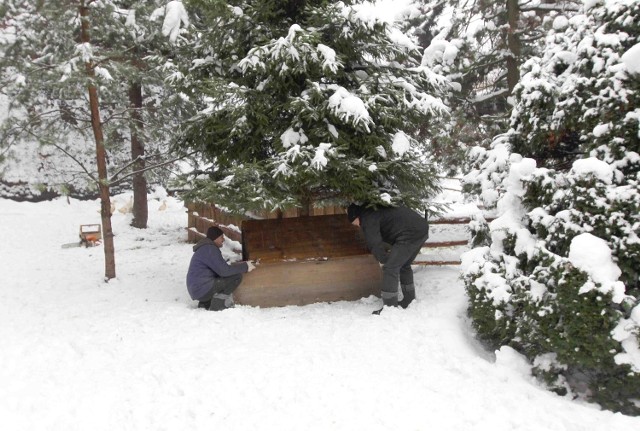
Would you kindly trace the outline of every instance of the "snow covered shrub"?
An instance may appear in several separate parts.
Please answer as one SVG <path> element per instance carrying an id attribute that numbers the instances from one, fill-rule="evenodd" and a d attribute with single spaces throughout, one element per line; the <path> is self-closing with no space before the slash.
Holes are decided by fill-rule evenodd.
<path id="1" fill-rule="evenodd" d="M 562 173 L 536 167 L 533 159 L 522 159 L 512 154 L 508 173 L 503 182 L 504 193 L 497 202 L 498 218 L 490 224 L 491 245 L 477 248 L 465 255 L 463 276 L 470 301 L 469 312 L 479 337 L 494 349 L 507 344 L 526 355 L 535 365 L 534 372 L 561 393 L 571 392 L 598 402 L 604 407 L 629 413 L 640 413 L 633 400 L 640 399 L 640 297 L 635 286 L 634 274 L 625 274 L 615 262 L 623 262 L 637 253 L 638 221 L 633 228 L 617 215 L 617 187 L 607 182 L 608 165 L 596 159 L 578 160 L 570 172 Z M 635 234 L 624 238 L 609 233 L 620 231 L 625 227 L 634 229 Z M 640 211 L 636 195 L 635 218 Z"/>
<path id="2" fill-rule="evenodd" d="M 477 146 L 470 149 L 467 153 L 467 164 L 465 169 L 468 173 L 463 179 L 463 192 L 476 195 L 480 198 L 482 204 L 487 210 L 491 210 L 495 209 L 499 196 L 504 192 L 502 183 L 508 171 L 510 154 L 507 144 L 497 139 L 492 149 L 488 150 L 482 147 Z"/>
<path id="3" fill-rule="evenodd" d="M 522 66 L 520 81 L 514 90 L 517 103 L 512 114 L 512 132 L 510 139 L 513 151 L 535 159 L 540 166 L 567 169 L 575 159 L 602 145 L 608 146 L 614 158 L 621 159 L 627 151 L 640 152 L 638 129 L 638 93 L 640 89 L 638 53 L 640 49 L 638 44 L 640 3 L 626 0 L 614 0 L 605 2 L 595 1 L 584 12 L 569 19 L 558 16 L 545 41 L 546 46 L 543 58 L 533 57 Z M 614 146 L 609 145 L 614 137 L 621 138 Z"/>
<path id="4" fill-rule="evenodd" d="M 468 149 L 475 146 L 481 146 L 488 147 L 494 134 L 500 127 L 485 124 L 486 119 L 479 115 L 473 102 L 475 99 L 471 94 L 475 86 L 470 81 L 470 73 L 465 73 L 469 68 L 469 59 L 473 56 L 474 48 L 469 41 L 455 37 L 450 41 L 445 39 L 443 34 L 439 34 L 432 39 L 424 51 L 421 64 L 430 68 L 450 80 L 451 84 L 444 98 L 447 105 L 451 107 L 450 117 L 440 118 L 438 122 L 433 122 L 420 125 L 421 136 L 428 142 L 428 151 L 433 154 L 439 166 L 439 170 L 450 175 L 458 175 L 465 162 L 465 155 Z"/>
<path id="5" fill-rule="evenodd" d="M 544 379 L 554 390 L 594 401 L 607 409 L 640 415 L 640 294 L 638 263 L 640 259 L 640 114 L 638 107 L 640 91 L 640 27 L 640 3 L 625 0 L 590 1 L 580 15 L 559 21 L 547 38 L 544 57 L 531 59 L 523 66 L 521 79 L 516 89 L 511 131 L 499 139 L 491 150 L 475 150 L 476 164 L 465 180 L 468 189 L 480 195 L 487 208 L 495 208 L 497 218 L 488 225 L 489 242 L 465 255 L 463 276 L 470 300 L 469 313 L 479 337 L 492 347 L 510 345 L 531 360 L 534 374 Z"/>
<path id="6" fill-rule="evenodd" d="M 523 68 L 521 80 L 516 89 L 511 131 L 489 150 L 478 150 L 480 165 L 465 178 L 469 190 L 475 189 L 486 203 L 495 202 L 496 219 L 489 224 L 490 243 L 465 254 L 463 275 L 470 300 L 469 313 L 480 338 L 493 347 L 509 344 L 531 360 L 534 373 L 545 380 L 554 390 L 591 400 L 611 410 L 640 415 L 640 289 L 637 263 L 640 257 L 640 136 L 638 98 L 640 71 L 636 52 L 640 51 L 640 3 L 622 0 L 588 2 L 582 15 L 559 23 L 548 37 L 544 57 L 531 59 Z"/>
<path id="7" fill-rule="evenodd" d="M 607 240 L 616 262 L 622 273 L 621 278 L 632 292 L 638 293 L 638 274 L 637 263 L 640 258 L 640 243 L 638 239 L 640 200 L 640 194 L 635 180 L 630 181 L 621 173 L 605 162 L 595 158 L 577 160 L 569 172 L 561 175 L 554 174 L 556 184 L 550 186 L 551 178 L 534 178 L 531 184 L 529 196 L 525 200 L 529 207 L 538 206 L 531 214 L 531 226 L 540 238 L 545 238 L 547 248 L 557 254 L 566 255 L 570 249 L 567 240 L 585 232 Z M 545 189 L 544 183 L 548 183 Z"/>
<path id="8" fill-rule="evenodd" d="M 521 79 L 514 89 L 514 95 L 519 102 L 512 113 L 512 124 L 513 132 L 510 137 L 511 146 L 513 151 L 535 159 L 540 166 L 563 166 L 574 157 L 580 142 L 579 137 L 572 121 L 566 117 L 565 112 L 555 110 L 559 97 L 562 77 L 571 63 L 575 62 L 577 55 L 573 52 L 564 48 L 568 45 L 567 22 L 558 16 L 546 39 L 547 46 L 558 46 L 555 50 L 548 51 L 544 59 L 533 57 L 524 63 L 521 68 Z M 573 94 L 577 99 L 571 101 L 573 107 L 581 103 L 579 95 Z M 574 20 L 582 18 L 578 16 Z"/>

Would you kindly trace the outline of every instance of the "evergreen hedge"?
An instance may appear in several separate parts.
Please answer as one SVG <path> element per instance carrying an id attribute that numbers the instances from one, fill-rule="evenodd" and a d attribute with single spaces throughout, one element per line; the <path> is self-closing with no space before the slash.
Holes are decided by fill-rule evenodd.
<path id="1" fill-rule="evenodd" d="M 509 132 L 495 141 L 491 150 L 475 149 L 470 153 L 471 168 L 465 180 L 467 190 L 480 196 L 488 209 L 495 209 L 497 218 L 490 224 L 478 219 L 473 225 L 475 248 L 464 256 L 463 278 L 470 301 L 469 312 L 478 336 L 492 348 L 509 344 L 531 361 L 532 371 L 557 392 L 593 401 L 610 410 L 640 416 L 640 288 L 638 268 L 640 253 L 640 116 L 637 108 L 640 72 L 628 53 L 640 48 L 640 3 L 621 0 L 585 3 L 582 14 L 568 20 L 559 19 L 548 33 L 544 57 L 531 59 L 523 65 L 521 80 L 514 92 L 515 105 Z"/>

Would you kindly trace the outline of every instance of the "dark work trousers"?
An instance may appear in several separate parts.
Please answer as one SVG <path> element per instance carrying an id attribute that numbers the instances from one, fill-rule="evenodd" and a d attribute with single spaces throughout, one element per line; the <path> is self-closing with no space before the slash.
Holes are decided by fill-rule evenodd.
<path id="1" fill-rule="evenodd" d="M 227 277 L 223 277 L 213 279 L 213 285 L 211 290 L 202 298 L 198 300 L 202 302 L 210 301 L 214 296 L 224 298 L 230 296 L 237 288 L 240 284 L 242 280 L 242 274 L 237 274 Z"/>
<path id="2" fill-rule="evenodd" d="M 416 240 L 411 242 L 403 242 L 394 244 L 388 254 L 387 260 L 383 267 L 383 276 L 381 292 L 383 298 L 398 298 L 398 284 L 409 285 L 413 284 L 413 272 L 411 265 L 420 251 L 428 237 L 428 234 Z"/>

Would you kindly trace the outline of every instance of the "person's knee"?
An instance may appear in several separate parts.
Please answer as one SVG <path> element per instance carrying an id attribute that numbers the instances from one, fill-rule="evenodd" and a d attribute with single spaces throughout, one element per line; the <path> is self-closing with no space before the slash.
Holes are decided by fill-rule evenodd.
<path id="1" fill-rule="evenodd" d="M 231 293 L 237 289 L 241 283 L 243 278 L 242 274 L 236 274 L 234 275 L 229 277 L 228 282 L 228 286 L 229 286 L 227 290 L 230 294 Z"/>
<path id="2" fill-rule="evenodd" d="M 236 274 L 228 277 L 220 278 L 216 280 L 215 292 L 217 293 L 230 294 L 234 292 L 240 284 L 242 280 L 242 274 Z"/>
<path id="3" fill-rule="evenodd" d="M 412 262 L 408 262 L 400 268 L 400 273 L 412 273 L 413 271 L 411 265 Z"/>
<path id="4" fill-rule="evenodd" d="M 400 271 L 400 267 L 396 265 L 392 265 L 384 264 L 382 268 L 383 274 L 395 276 L 397 277 L 399 275 Z"/>

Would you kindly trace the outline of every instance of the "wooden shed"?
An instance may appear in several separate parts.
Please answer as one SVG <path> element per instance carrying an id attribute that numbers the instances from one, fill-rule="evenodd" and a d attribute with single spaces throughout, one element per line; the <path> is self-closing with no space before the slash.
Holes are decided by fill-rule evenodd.
<path id="1" fill-rule="evenodd" d="M 343 300 L 353 300 L 380 293 L 382 275 L 378 263 L 368 252 L 359 229 L 348 223 L 344 208 L 338 207 L 313 208 L 310 216 L 301 216 L 299 210 L 256 214 L 259 219 L 227 215 L 213 204 L 187 204 L 188 214 L 188 239 L 193 243 L 204 237 L 209 226 L 219 226 L 227 237 L 239 243 L 237 252 L 242 252 L 244 260 L 260 260 L 259 268 L 245 276 L 244 281 L 235 293 L 237 303 L 263 307 L 310 304 L 316 302 L 329 302 Z M 464 226 L 471 221 L 467 218 L 443 218 L 429 221 L 433 228 L 429 240 L 424 246 L 425 253 L 412 264 L 429 266 L 460 265 L 460 248 L 467 249 L 469 240 Z M 457 225 L 459 240 L 443 240 L 441 233 L 442 229 L 449 232 Z M 457 256 L 451 258 L 453 251 Z"/>
<path id="2" fill-rule="evenodd" d="M 378 263 L 368 252 L 358 228 L 351 225 L 344 214 L 260 220 L 246 220 L 242 222 L 242 246 L 244 259 L 259 261 L 258 267 L 250 273 L 245 274 L 243 282 L 233 295 L 238 304 L 266 307 L 292 305 L 304 305 L 319 302 L 330 302 L 344 300 L 355 300 L 372 295 L 380 295 L 382 276 Z"/>

